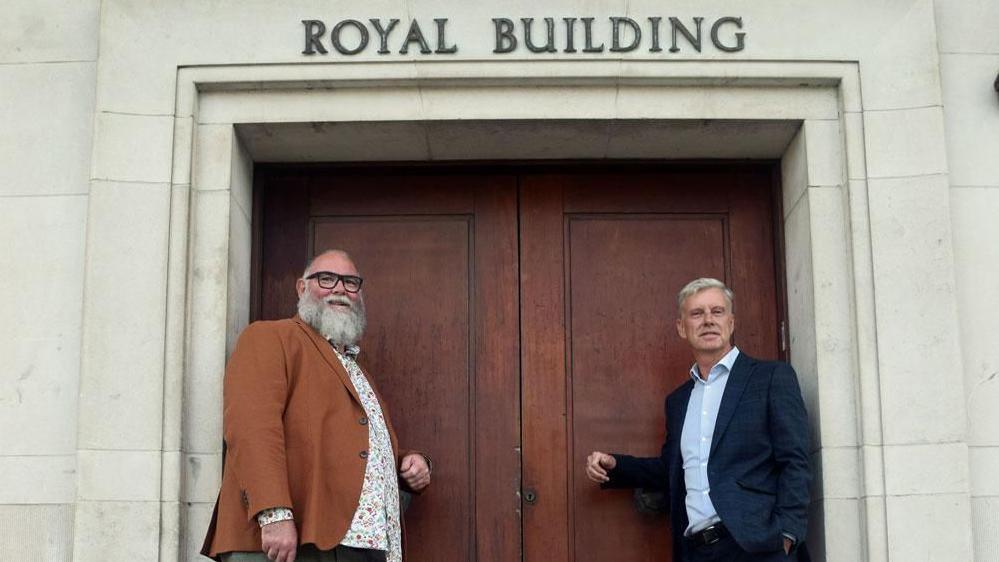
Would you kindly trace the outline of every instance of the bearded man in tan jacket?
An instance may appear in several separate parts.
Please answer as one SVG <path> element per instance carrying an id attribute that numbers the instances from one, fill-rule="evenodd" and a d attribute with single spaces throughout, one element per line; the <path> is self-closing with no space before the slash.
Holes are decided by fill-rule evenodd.
<path id="1" fill-rule="evenodd" d="M 399 488 L 418 493 L 430 483 L 430 458 L 421 453 L 400 451 L 388 413 L 368 375 L 356 360 L 366 322 L 361 278 L 351 258 L 343 251 L 331 250 L 314 257 L 297 283 L 298 315 L 286 320 L 254 322 L 242 333 L 225 371 L 223 429 L 226 450 L 221 490 L 201 554 L 228 562 L 259 561 L 401 562 L 402 540 Z"/>

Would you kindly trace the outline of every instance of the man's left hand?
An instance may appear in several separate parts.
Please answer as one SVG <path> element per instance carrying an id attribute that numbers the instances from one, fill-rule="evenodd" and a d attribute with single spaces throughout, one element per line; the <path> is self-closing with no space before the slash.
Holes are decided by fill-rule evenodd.
<path id="1" fill-rule="evenodd" d="M 784 537 L 783 540 L 784 551 L 786 555 L 789 555 L 790 551 L 794 544 L 790 538 Z"/>
<path id="2" fill-rule="evenodd" d="M 424 457 L 418 453 L 410 453 L 403 458 L 400 464 L 399 471 L 400 476 L 407 485 L 414 491 L 418 492 L 427 487 L 430 483 L 431 475 L 429 467 Z"/>

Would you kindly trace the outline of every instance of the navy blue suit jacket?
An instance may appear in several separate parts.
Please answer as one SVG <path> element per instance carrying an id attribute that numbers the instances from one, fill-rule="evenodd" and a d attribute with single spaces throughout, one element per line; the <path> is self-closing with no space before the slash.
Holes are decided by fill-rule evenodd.
<path id="1" fill-rule="evenodd" d="M 719 409 L 709 457 L 708 474 L 712 504 L 737 543 L 747 552 L 767 552 L 783 549 L 783 532 L 791 533 L 801 544 L 806 534 L 810 475 L 808 458 L 809 440 L 807 417 L 795 372 L 791 366 L 783 362 L 759 361 L 741 352 L 730 373 Z M 640 487 L 668 492 L 675 561 L 686 560 L 683 534 L 688 524 L 685 504 L 686 491 L 680 445 L 682 429 L 694 381 L 689 380 L 665 398 L 666 438 L 659 457 L 642 458 L 616 454 L 617 465 L 609 474 L 610 480 L 604 487 L 623 488 Z"/>

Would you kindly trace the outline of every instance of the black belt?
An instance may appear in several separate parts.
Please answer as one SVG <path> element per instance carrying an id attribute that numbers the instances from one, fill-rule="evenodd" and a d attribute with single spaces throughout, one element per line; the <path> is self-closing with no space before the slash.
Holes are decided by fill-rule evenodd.
<path id="1" fill-rule="evenodd" d="M 693 533 L 687 538 L 697 546 L 704 546 L 713 544 L 718 542 L 724 538 L 730 536 L 728 529 L 720 522 Z"/>

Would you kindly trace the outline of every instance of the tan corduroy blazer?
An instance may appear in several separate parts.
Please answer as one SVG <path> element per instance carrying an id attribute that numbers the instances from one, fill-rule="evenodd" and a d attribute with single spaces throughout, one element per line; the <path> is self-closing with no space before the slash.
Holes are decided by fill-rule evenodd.
<path id="1" fill-rule="evenodd" d="M 358 505 L 366 465 L 369 424 L 349 376 L 327 342 L 297 316 L 291 319 L 254 322 L 241 335 L 224 374 L 223 430 L 226 449 L 221 490 L 201 554 L 215 558 L 221 553 L 233 551 L 260 551 L 260 529 L 254 516 L 263 509 L 282 506 L 293 508 L 300 544 L 311 543 L 324 550 L 334 548 L 346 533 Z M 378 394 L 398 463 L 401 459 L 396 436 L 382 398 Z"/>

